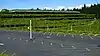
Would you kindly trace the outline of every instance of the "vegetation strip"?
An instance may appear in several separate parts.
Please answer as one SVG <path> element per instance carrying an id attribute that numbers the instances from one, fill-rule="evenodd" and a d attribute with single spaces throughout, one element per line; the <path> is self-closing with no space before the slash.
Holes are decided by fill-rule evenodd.
<path id="1" fill-rule="evenodd" d="M 80 20 L 52 20 L 54 21 L 48 20 L 39 20 L 43 18 L 34 18 L 26 19 L 25 18 L 23 19 L 0 19 L 0 25 L 3 25 L 1 24 L 5 25 L 13 25 L 14 23 L 15 26 L 14 27 L 10 27 L 10 26 L 9 27 L 5 27 L 1 28 L 0 26 L 0 29 L 4 30 L 2 29 L 9 30 L 16 30 L 29 31 L 28 29 L 29 21 L 31 19 L 32 21 L 32 28 L 33 30 L 31 31 L 36 32 L 50 32 L 53 33 L 51 32 L 59 33 L 64 34 L 62 33 L 67 34 L 69 33 L 74 34 L 81 34 L 85 33 L 87 35 L 100 35 L 100 25 L 99 27 L 100 23 L 100 22 L 99 18 L 98 20 L 89 19 L 91 20 L 84 20 L 86 19 Z M 21 25 L 19 24 L 27 24 L 23 26 L 19 26 L 17 28 L 16 25 Z"/>

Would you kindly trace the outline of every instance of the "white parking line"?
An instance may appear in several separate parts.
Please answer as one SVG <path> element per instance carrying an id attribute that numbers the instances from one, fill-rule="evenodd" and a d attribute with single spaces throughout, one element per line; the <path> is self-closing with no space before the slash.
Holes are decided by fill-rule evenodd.
<path id="1" fill-rule="evenodd" d="M 22 40 L 21 37 L 20 40 Z"/>
<path id="2" fill-rule="evenodd" d="M 80 36 L 83 40 L 84 37 L 81 35 Z"/>
<path id="3" fill-rule="evenodd" d="M 25 40 L 26 45 L 28 41 L 29 40 Z"/>
<path id="4" fill-rule="evenodd" d="M 49 34 L 52 35 L 52 33 Z"/>
<path id="5" fill-rule="evenodd" d="M 28 40 L 25 41 L 28 42 Z"/>
<path id="6" fill-rule="evenodd" d="M 87 52 L 88 51 L 92 51 L 88 48 L 85 48 Z"/>
<path id="7" fill-rule="evenodd" d="M 94 38 L 90 36 L 89 35 L 90 39 L 94 39 Z"/>
<path id="8" fill-rule="evenodd" d="M 49 44 L 52 46 L 52 43 Z"/>
<path id="9" fill-rule="evenodd" d="M 59 36 L 59 34 L 56 35 Z"/>
<path id="10" fill-rule="evenodd" d="M 74 37 L 76 36 L 72 35 L 73 38 L 76 38 Z"/>
<path id="11" fill-rule="evenodd" d="M 52 37 L 48 36 L 45 38 L 49 38 L 48 39 Z"/>
<path id="12" fill-rule="evenodd" d="M 44 44 L 42 40 L 41 44 Z"/>
<path id="13" fill-rule="evenodd" d="M 59 45 L 62 47 L 64 47 L 64 45 L 62 44 Z"/>
<path id="14" fill-rule="evenodd" d="M 7 38 L 10 39 L 10 37 Z"/>
<path id="15" fill-rule="evenodd" d="M 76 47 L 72 46 L 73 49 L 76 49 Z"/>
<path id="16" fill-rule="evenodd" d="M 52 32 L 47 32 L 47 34 L 50 34 Z"/>
<path id="17" fill-rule="evenodd" d="M 46 35 L 46 31 L 45 33 L 42 34 Z"/>
<path id="18" fill-rule="evenodd" d="M 66 35 L 63 36 L 66 37 Z"/>
<path id="19" fill-rule="evenodd" d="M 13 53 L 12 56 L 16 56 L 16 53 Z"/>
<path id="20" fill-rule="evenodd" d="M 3 50 L 5 51 L 1 52 L 1 54 L 5 54 L 3 53 L 7 52 L 7 50 Z"/>
<path id="21" fill-rule="evenodd" d="M 16 38 L 13 38 L 13 40 L 16 40 Z"/>

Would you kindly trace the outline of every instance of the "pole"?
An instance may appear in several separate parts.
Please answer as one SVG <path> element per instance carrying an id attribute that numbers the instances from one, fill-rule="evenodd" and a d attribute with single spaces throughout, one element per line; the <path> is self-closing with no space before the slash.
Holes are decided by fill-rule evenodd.
<path id="1" fill-rule="evenodd" d="M 30 21 L 30 39 L 32 39 L 32 29 L 31 26 L 32 28 L 31 23 L 31 19 Z"/>

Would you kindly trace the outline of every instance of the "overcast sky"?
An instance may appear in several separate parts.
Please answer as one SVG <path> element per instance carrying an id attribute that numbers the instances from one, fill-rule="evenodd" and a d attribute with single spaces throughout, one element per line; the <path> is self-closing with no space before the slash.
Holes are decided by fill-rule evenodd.
<path id="1" fill-rule="evenodd" d="M 11 9 L 24 8 L 39 8 L 43 9 L 41 8 L 54 9 L 62 9 L 63 8 L 67 9 L 67 8 L 71 9 L 75 7 L 76 8 L 80 8 L 84 5 L 82 4 L 87 4 L 87 6 L 90 6 L 92 4 L 96 4 L 97 2 L 98 1 L 99 4 L 100 2 L 100 0 L 5 0 L 0 0 L 0 9 L 4 8 Z"/>

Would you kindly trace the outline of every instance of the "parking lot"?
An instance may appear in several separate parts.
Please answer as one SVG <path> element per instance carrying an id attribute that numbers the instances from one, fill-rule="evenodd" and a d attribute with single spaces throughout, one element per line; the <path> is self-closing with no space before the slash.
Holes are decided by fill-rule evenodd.
<path id="1" fill-rule="evenodd" d="M 61 35 L 53 34 L 35 33 L 37 32 L 32 33 L 34 39 L 35 37 L 36 39 L 32 41 L 30 40 L 29 39 L 29 32 L 13 31 L 5 31 L 1 30 L 0 33 L 0 42 L 2 42 L 6 45 L 2 46 L 0 46 L 0 53 L 4 53 L 9 55 L 10 56 L 100 56 L 100 47 L 97 46 L 100 45 L 100 37 L 98 36 L 88 36 L 72 35 Z"/>

